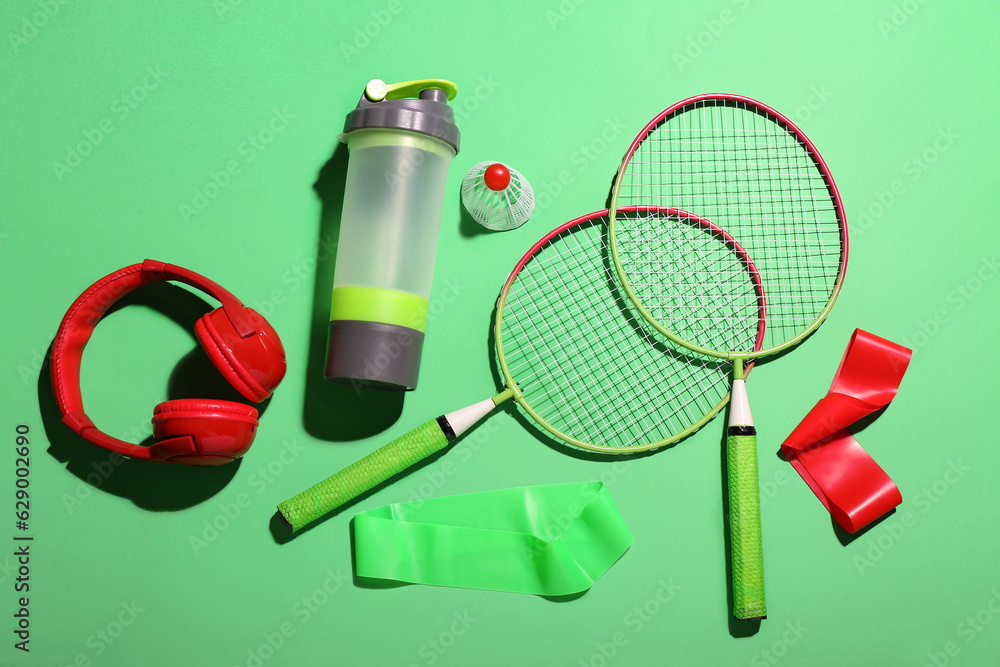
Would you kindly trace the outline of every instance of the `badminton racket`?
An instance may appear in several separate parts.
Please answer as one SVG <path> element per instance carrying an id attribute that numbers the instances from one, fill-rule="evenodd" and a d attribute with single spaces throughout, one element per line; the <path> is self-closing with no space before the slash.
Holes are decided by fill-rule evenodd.
<path id="1" fill-rule="evenodd" d="M 728 364 L 712 357 L 689 352 L 653 330 L 621 292 L 609 258 L 607 210 L 575 218 L 546 235 L 521 258 L 503 285 L 497 302 L 494 326 L 497 358 L 506 388 L 497 395 L 433 419 L 277 507 L 292 530 L 297 530 L 446 446 L 499 405 L 510 399 L 548 434 L 575 447 L 603 453 L 626 454 L 658 448 L 689 435 L 713 417 L 728 402 Z M 622 215 L 633 215 L 633 209 L 624 209 Z M 692 224 L 701 225 L 695 215 Z"/>
<path id="2" fill-rule="evenodd" d="M 729 360 L 733 363 L 733 382 L 727 442 L 730 534 L 734 616 L 741 619 L 766 618 L 755 432 L 743 379 L 746 365 L 752 360 L 791 349 L 824 321 L 842 286 L 848 253 L 848 239 L 842 203 L 830 172 L 814 145 L 786 116 L 750 98 L 733 95 L 702 95 L 679 102 L 657 115 L 632 142 L 616 176 L 610 204 L 610 251 L 622 288 L 644 319 L 667 338 L 698 354 Z M 655 212 L 667 206 L 697 213 L 725 231 L 753 260 L 766 302 L 763 340 L 756 350 L 745 346 L 747 332 L 758 328 L 755 288 L 737 254 L 724 247 L 710 249 L 704 237 Z M 615 214 L 624 209 L 639 212 L 628 217 Z"/>

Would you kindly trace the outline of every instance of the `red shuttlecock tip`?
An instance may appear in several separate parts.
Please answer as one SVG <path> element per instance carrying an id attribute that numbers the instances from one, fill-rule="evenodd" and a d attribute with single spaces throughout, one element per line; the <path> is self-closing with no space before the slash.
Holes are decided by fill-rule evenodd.
<path id="1" fill-rule="evenodd" d="M 511 179 L 510 173 L 507 167 L 500 163 L 494 163 L 485 170 L 484 177 L 484 182 L 489 189 L 499 192 L 507 188 Z"/>

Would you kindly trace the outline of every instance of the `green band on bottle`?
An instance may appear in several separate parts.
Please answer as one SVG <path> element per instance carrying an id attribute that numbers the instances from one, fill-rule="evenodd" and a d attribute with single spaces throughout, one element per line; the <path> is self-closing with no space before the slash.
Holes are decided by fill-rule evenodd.
<path id="1" fill-rule="evenodd" d="M 429 301 L 412 293 L 389 289 L 358 286 L 345 286 L 333 288 L 330 321 L 351 320 L 377 322 L 406 327 L 425 333 Z"/>
<path id="2" fill-rule="evenodd" d="M 634 540 L 602 482 L 522 487 L 395 504 L 355 515 L 353 522 L 355 543 L 355 567 L 357 576 L 414 583 L 528 593 L 547 596 L 562 596 L 584 592 L 624 554 Z"/>

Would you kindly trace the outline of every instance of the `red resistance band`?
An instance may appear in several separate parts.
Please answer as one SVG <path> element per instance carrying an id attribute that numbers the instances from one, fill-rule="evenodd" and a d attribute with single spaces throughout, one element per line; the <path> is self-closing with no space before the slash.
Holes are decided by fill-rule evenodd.
<path id="1" fill-rule="evenodd" d="M 901 503 L 902 498 L 896 485 L 847 430 L 848 426 L 888 405 L 895 396 L 912 354 L 910 349 L 857 328 L 853 335 L 835 376 L 828 394 L 817 403 L 781 446 L 783 453 L 839 524 L 848 532 L 853 533 L 874 521 Z"/>

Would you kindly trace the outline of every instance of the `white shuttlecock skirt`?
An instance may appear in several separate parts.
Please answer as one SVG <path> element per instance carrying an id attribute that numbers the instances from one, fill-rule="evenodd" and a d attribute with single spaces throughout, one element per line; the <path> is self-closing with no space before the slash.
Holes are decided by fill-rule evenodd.
<path id="1" fill-rule="evenodd" d="M 483 177 L 488 167 L 497 161 L 484 161 L 474 166 L 467 174 L 462 185 L 462 202 L 472 217 L 481 225 L 489 229 L 500 231 L 514 229 L 524 224 L 530 217 L 534 209 L 535 201 L 533 190 L 525 178 L 513 168 L 507 167 L 510 174 L 510 183 L 503 191 L 494 191 L 487 186 Z"/>

